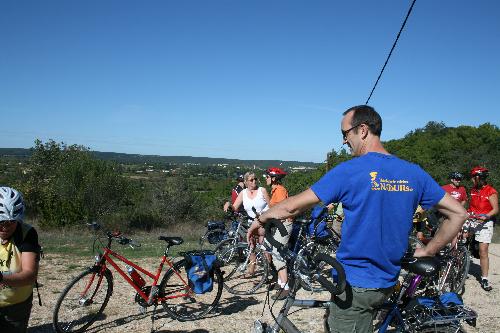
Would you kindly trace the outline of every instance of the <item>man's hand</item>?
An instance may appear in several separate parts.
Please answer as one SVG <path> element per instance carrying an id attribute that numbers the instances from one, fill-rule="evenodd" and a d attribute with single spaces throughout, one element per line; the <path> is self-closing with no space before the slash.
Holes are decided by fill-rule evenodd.
<path id="1" fill-rule="evenodd" d="M 425 246 L 421 248 L 416 248 L 414 253 L 413 256 L 414 257 L 426 257 L 433 256 L 433 254 L 428 253 Z"/>

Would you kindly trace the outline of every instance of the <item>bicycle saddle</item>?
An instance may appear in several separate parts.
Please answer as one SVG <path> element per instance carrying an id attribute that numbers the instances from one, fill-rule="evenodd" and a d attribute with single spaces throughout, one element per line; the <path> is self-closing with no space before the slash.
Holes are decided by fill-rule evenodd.
<path id="1" fill-rule="evenodd" d="M 426 276 L 426 277 L 435 275 L 439 270 L 440 266 L 440 262 L 438 258 L 434 257 L 420 257 L 416 258 L 403 258 L 401 262 L 401 267 L 411 272 L 419 275 Z"/>
<path id="2" fill-rule="evenodd" d="M 166 241 L 169 245 L 170 246 L 175 245 L 179 245 L 183 243 L 183 239 L 180 237 L 175 237 L 159 236 L 158 239 Z"/>

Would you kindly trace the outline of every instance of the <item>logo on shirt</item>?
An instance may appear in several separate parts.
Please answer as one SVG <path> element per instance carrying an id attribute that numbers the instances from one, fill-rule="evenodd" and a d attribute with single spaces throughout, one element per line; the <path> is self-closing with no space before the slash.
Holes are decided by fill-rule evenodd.
<path id="1" fill-rule="evenodd" d="M 413 191 L 413 188 L 409 186 L 409 181 L 401 179 L 397 180 L 396 179 L 378 178 L 377 180 L 378 172 L 374 171 L 369 173 L 371 180 L 371 190 L 374 191 L 400 192 L 409 192 Z"/>

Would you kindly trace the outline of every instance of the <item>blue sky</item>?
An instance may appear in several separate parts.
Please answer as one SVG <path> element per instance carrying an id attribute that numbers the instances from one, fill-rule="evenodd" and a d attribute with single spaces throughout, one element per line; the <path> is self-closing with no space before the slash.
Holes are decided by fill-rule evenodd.
<path id="1" fill-rule="evenodd" d="M 340 122 L 342 112 L 349 107 L 365 102 L 390 49 L 411 2 L 399 0 L 357 1 L 232 0 L 180 1 L 19 1 L 1 0 L 0 5 L 0 116 L 2 120 L 0 147 L 31 147 L 36 138 L 82 144 L 94 150 L 145 154 L 202 156 L 247 159 L 277 159 L 322 162 L 328 151 L 341 147 Z M 417 0 L 410 18 L 370 103 L 384 119 L 383 140 L 399 138 L 430 121 L 443 121 L 447 126 L 478 125 L 487 122 L 499 125 L 500 59 L 500 1 Z"/>

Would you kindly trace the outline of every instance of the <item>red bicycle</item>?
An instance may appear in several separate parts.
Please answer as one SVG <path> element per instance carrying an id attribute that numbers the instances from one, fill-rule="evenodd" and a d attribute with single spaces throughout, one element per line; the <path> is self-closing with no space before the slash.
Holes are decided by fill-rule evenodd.
<path id="1" fill-rule="evenodd" d="M 94 265 L 87 269 L 72 280 L 63 291 L 56 304 L 53 315 L 53 327 L 56 332 L 83 332 L 97 320 L 103 312 L 113 291 L 113 276 L 107 264 L 113 267 L 136 291 L 135 302 L 145 308 L 149 306 L 161 304 L 166 312 L 175 319 L 183 321 L 195 320 L 201 318 L 210 312 L 219 302 L 223 287 L 223 277 L 220 268 L 215 266 L 213 270 L 213 290 L 200 294 L 194 293 L 188 282 L 186 267 L 186 259 L 176 260 L 168 255 L 169 249 L 173 246 L 183 244 L 183 238 L 161 236 L 157 239 L 167 242 L 166 247 L 156 272 L 150 272 L 111 249 L 112 242 L 116 241 L 122 245 L 128 245 L 132 247 L 140 247 L 139 243 L 123 236 L 120 232 L 108 232 L 104 233 L 107 239 L 103 253 L 96 254 Z M 113 258 L 127 265 L 128 275 L 120 268 Z M 169 266 L 160 282 L 160 278 L 165 263 Z M 96 231 L 101 228 L 97 223 L 89 225 Z M 142 275 L 153 281 L 148 286 Z M 94 249 L 100 237 L 98 233 L 94 241 Z"/>

